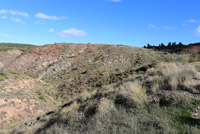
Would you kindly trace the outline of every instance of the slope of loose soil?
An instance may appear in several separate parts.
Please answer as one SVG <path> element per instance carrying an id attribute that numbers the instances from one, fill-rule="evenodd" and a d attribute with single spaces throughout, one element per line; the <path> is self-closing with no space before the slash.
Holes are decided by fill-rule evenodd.
<path id="1" fill-rule="evenodd" d="M 0 123 L 1 129 L 5 128 L 9 129 L 9 127 L 12 127 L 17 124 L 23 120 L 24 120 L 37 116 L 50 110 L 49 106 L 39 99 L 36 94 L 36 90 L 41 88 L 45 85 L 44 84 L 41 80 L 29 77 L 30 76 L 18 76 L 11 74 L 7 74 L 7 79 L 0 81 L 0 116 L 1 114 Z"/>

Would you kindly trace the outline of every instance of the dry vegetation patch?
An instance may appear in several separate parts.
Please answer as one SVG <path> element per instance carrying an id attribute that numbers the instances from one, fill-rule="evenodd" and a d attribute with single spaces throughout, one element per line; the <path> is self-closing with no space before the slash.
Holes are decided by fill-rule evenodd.
<path id="1" fill-rule="evenodd" d="M 155 67 L 157 68 L 153 68 L 148 71 L 145 77 L 145 81 L 150 84 L 148 84 L 148 91 L 150 91 L 154 93 L 156 93 L 160 90 L 178 90 L 176 89 L 185 90 L 191 90 L 190 88 L 192 87 L 187 83 L 193 79 L 191 78 L 194 78 L 196 74 L 196 70 L 194 66 L 190 64 L 172 63 L 160 63 Z"/>

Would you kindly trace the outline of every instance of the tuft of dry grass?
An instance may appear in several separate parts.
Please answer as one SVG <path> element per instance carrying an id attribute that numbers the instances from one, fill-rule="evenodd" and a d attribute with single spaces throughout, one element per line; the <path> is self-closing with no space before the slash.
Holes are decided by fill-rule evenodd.
<path id="1" fill-rule="evenodd" d="M 152 93 L 156 93 L 160 90 L 177 90 L 179 87 L 189 89 L 188 81 L 190 81 L 194 76 L 195 78 L 196 70 L 194 66 L 190 64 L 172 63 L 159 63 L 156 67 L 149 70 L 148 71 L 145 77 L 146 81 L 150 82 L 150 91 L 154 92 Z M 180 90 L 184 90 L 186 89 L 182 89 Z"/>
<path id="2" fill-rule="evenodd" d="M 97 109 L 101 116 L 108 112 L 111 112 L 109 111 L 115 109 L 115 108 L 113 100 L 108 99 L 106 98 L 102 98 L 99 103 L 98 105 L 98 109 Z"/>
<path id="3" fill-rule="evenodd" d="M 125 83 L 119 87 L 119 93 L 121 96 L 121 97 L 129 99 L 130 103 L 134 103 L 132 104 L 129 105 L 136 105 L 134 106 L 139 107 L 144 106 L 142 105 L 146 102 L 147 98 L 146 91 L 142 86 L 142 85 L 139 81 L 135 81 L 133 82 L 129 82 Z"/>
<path id="4" fill-rule="evenodd" d="M 69 119 L 70 123 L 72 120 L 73 114 L 76 113 L 76 112 L 78 109 L 80 105 L 80 104 L 75 101 L 74 103 L 73 103 L 69 106 L 62 108 L 60 112 L 59 110 L 59 118 L 65 119 Z"/>

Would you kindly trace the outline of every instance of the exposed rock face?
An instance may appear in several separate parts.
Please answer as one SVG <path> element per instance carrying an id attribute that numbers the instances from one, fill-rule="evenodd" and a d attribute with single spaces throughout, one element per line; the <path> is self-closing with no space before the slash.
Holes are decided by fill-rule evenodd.
<path id="1" fill-rule="evenodd" d="M 13 49 L 15 50 L 1 51 L 0 52 L 0 70 L 4 67 L 5 67 L 10 64 L 13 60 L 16 60 L 14 59 L 22 54 L 23 53 L 19 50 L 17 50 Z"/>
<path id="2" fill-rule="evenodd" d="M 17 57 L 13 58 L 16 59 L 7 66 L 2 69 L 6 71 L 9 70 L 13 70 L 26 73 L 31 73 L 35 75 L 37 75 L 40 71 L 45 69 L 46 68 L 50 65 L 66 58 L 76 56 L 81 53 L 85 52 L 85 50 L 89 48 L 88 47 L 86 44 L 62 44 L 58 45 L 49 45 L 41 47 L 39 47 L 16 58 Z"/>
<path id="3" fill-rule="evenodd" d="M 60 51 L 56 46 L 50 47 L 51 46 L 47 47 L 37 48 L 19 57 L 5 68 L 3 69 L 6 70 L 12 70 L 24 72 L 29 73 L 36 74 L 41 70 L 42 70 L 48 66 L 48 65 L 53 63 L 57 61 L 60 53 Z"/>
<path id="4" fill-rule="evenodd" d="M 43 72 L 39 74 L 39 78 L 42 79 L 46 77 L 49 78 L 55 78 L 55 79 L 57 78 L 53 76 L 58 75 L 58 73 L 69 73 L 67 72 L 71 71 L 71 63 L 67 61 L 60 61 L 62 62 L 58 62 L 49 67 L 47 67 L 49 68 L 43 71 Z"/>

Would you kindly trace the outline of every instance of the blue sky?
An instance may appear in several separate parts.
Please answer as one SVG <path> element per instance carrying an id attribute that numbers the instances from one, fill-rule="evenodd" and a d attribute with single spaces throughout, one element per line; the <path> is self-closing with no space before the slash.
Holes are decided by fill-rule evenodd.
<path id="1" fill-rule="evenodd" d="M 161 43 L 167 44 L 169 41 L 174 42 L 181 42 L 185 44 L 197 42 L 200 42 L 200 12 L 199 8 L 200 4 L 200 0 L 0 0 L 0 42 L 8 42 L 27 43 L 40 45 L 58 42 L 74 43 L 121 44 L 142 47 L 148 43 L 157 45 Z"/>

